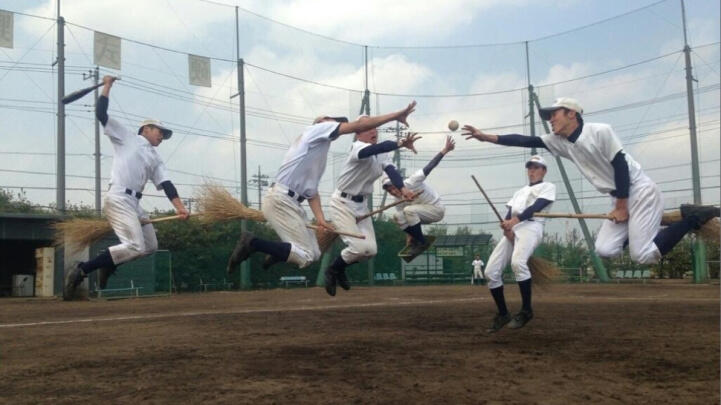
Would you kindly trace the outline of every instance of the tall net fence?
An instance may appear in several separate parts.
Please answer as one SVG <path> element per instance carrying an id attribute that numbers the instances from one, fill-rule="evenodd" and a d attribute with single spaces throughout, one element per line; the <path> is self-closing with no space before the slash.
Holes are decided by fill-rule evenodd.
<path id="1" fill-rule="evenodd" d="M 121 75 L 110 95 L 110 114 L 132 129 L 147 117 L 160 118 L 176 133 L 158 149 L 182 197 L 191 197 L 204 181 L 218 182 L 240 198 L 240 110 L 238 92 L 238 56 L 242 59 L 247 137 L 247 183 L 249 204 L 258 207 L 262 190 L 272 182 L 287 147 L 317 115 L 347 115 L 352 119 L 360 113 L 365 88 L 369 89 L 371 115 L 392 112 L 417 99 L 419 108 L 409 119 L 411 127 L 398 130 L 420 132 L 419 153 L 401 152 L 400 165 L 407 175 L 423 167 L 443 145 L 450 119 L 495 133 L 543 134 L 545 130 L 536 114 L 532 129 L 529 104 L 529 83 L 543 106 L 564 95 L 581 100 L 586 121 L 611 123 L 627 150 L 662 189 L 667 210 L 692 200 L 691 172 L 681 10 L 679 1 L 660 1 L 596 23 L 546 36 L 508 43 L 488 43 L 469 37 L 467 43 L 444 46 L 400 46 L 355 43 L 308 32 L 217 1 L 188 1 L 148 4 L 148 12 L 163 10 L 164 19 L 140 34 L 109 18 L 101 24 L 78 6 L 69 3 L 62 13 L 65 19 L 65 93 L 91 85 L 98 32 L 120 39 L 119 68 L 99 67 L 100 75 Z M 55 202 L 57 69 L 56 20 L 50 5 L 13 11 L 13 47 L 0 47 L 0 119 L 3 124 L 0 151 L 0 188 L 24 192 L 28 199 L 51 210 Z M 499 209 L 527 180 L 523 164 L 532 151 L 467 141 L 455 133 L 457 147 L 434 171 L 427 181 L 441 194 L 447 209 L 443 223 L 452 231 L 459 226 L 499 236 L 495 216 L 468 177 L 474 173 Z M 703 203 L 719 204 L 719 21 L 709 22 L 708 15 L 718 15 L 718 4 L 709 0 L 688 3 L 696 112 Z M 66 106 L 66 200 L 71 204 L 94 205 L 94 100 L 89 96 Z M 346 135 L 333 143 L 319 191 L 326 209 L 353 138 Z M 608 212 L 611 202 L 595 190 L 570 163 L 564 165 L 583 212 Z M 544 149 L 540 152 L 550 162 L 547 179 L 557 184 L 559 193 L 553 211 L 573 212 L 556 163 Z M 208 58 L 210 87 L 190 85 L 189 55 Z M 112 145 L 101 134 L 101 192 L 105 192 L 111 171 Z M 554 220 L 547 223 L 546 233 L 564 235 L 579 231 L 576 220 Z M 163 193 L 147 188 L 142 204 L 149 210 L 170 208 Z M 396 139 L 396 125 L 381 128 L 380 139 Z M 374 205 L 382 201 L 382 189 L 376 187 Z"/>

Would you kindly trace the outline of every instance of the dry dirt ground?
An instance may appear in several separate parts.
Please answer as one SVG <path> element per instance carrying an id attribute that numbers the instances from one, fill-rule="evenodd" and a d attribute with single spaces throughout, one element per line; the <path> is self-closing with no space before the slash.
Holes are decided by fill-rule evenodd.
<path id="1" fill-rule="evenodd" d="M 0 403 L 272 403 L 285 404 L 308 403 L 448 403 L 576 404 L 587 403 L 719 404 L 719 285 L 657 284 L 557 285 L 546 291 L 534 291 L 535 318 L 525 329 L 486 333 L 495 308 L 486 287 L 456 286 L 354 288 L 331 299 L 319 288 L 176 295 L 172 297 L 66 303 L 58 300 L 26 299 L 0 299 Z M 515 284 L 506 286 L 508 305 L 514 312 L 521 305 Z"/>

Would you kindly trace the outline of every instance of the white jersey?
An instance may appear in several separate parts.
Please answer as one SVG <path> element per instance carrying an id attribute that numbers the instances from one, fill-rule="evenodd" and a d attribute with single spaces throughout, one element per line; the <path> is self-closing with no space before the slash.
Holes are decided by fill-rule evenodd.
<path id="1" fill-rule="evenodd" d="M 148 180 L 151 180 L 158 190 L 162 189 L 161 183 L 168 180 L 163 162 L 157 151 L 146 138 L 131 131 L 113 118 L 109 117 L 104 128 L 104 132 L 109 138 L 113 146 L 114 152 L 110 184 L 119 188 L 127 188 L 137 192 L 142 192 Z"/>
<path id="2" fill-rule="evenodd" d="M 353 144 L 349 155 L 345 162 L 340 175 L 337 181 L 337 190 L 353 195 L 370 195 L 373 191 L 373 183 L 383 174 L 384 170 L 387 166 L 392 165 L 392 159 L 390 153 L 384 153 L 367 157 L 363 159 L 358 158 L 359 151 L 372 144 L 356 140 Z"/>
<path id="3" fill-rule="evenodd" d="M 472 265 L 475 271 L 479 271 L 481 270 L 484 263 L 482 260 L 478 259 L 472 261 Z"/>
<path id="4" fill-rule="evenodd" d="M 301 135 L 297 137 L 286 153 L 275 180 L 278 183 L 283 185 L 307 199 L 317 195 L 320 179 L 325 170 L 330 143 L 339 136 L 337 130 L 340 124 L 334 121 L 326 121 L 307 127 Z"/>
<path id="5" fill-rule="evenodd" d="M 436 205 L 440 203 L 440 197 L 438 193 L 425 183 L 426 176 L 423 169 L 419 169 L 406 179 L 403 181 L 406 188 L 415 193 L 423 192 L 416 197 L 412 202 L 412 204 L 423 204 Z"/>
<path id="6" fill-rule="evenodd" d="M 510 208 L 512 216 L 519 216 L 525 209 L 534 204 L 537 199 L 542 198 L 551 201 L 555 201 L 556 197 L 556 186 L 552 183 L 542 181 L 533 185 L 527 185 L 516 191 L 511 199 L 507 202 L 506 206 Z M 545 221 L 545 218 L 534 217 L 533 220 L 541 223 Z M 548 212 L 553 204 L 549 204 L 540 212 Z"/>
<path id="7" fill-rule="evenodd" d="M 560 136 L 552 134 L 544 134 L 541 138 L 548 149 L 554 156 L 561 156 L 573 161 L 584 176 L 600 193 L 608 194 L 615 189 L 614 169 L 611 163 L 617 153 L 623 150 L 621 143 L 611 127 L 607 124 L 591 123 L 584 123 L 581 133 L 575 142 L 571 142 Z M 632 185 L 644 175 L 641 167 L 628 153 L 624 152 L 629 169 L 630 182 Z"/>

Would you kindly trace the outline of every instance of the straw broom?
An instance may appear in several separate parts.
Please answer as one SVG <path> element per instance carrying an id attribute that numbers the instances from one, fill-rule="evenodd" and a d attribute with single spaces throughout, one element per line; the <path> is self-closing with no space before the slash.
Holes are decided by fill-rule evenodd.
<path id="1" fill-rule="evenodd" d="M 321 253 L 325 253 L 328 248 L 334 243 L 337 238 L 338 234 L 332 233 L 322 232 L 316 231 L 316 236 L 317 240 Z M 390 208 L 402 203 L 407 202 L 413 200 L 411 199 L 404 198 L 389 204 L 381 207 L 373 211 L 356 218 L 357 223 L 363 220 Z M 423 192 L 422 191 L 416 195 L 416 196 Z"/>
<path id="2" fill-rule="evenodd" d="M 202 213 L 201 221 L 205 223 L 211 223 L 238 219 L 242 219 L 265 223 L 266 219 L 261 211 L 247 207 L 236 199 L 221 185 L 207 183 L 202 186 L 198 196 L 198 204 Z M 317 234 L 329 233 L 333 235 L 338 234 L 361 239 L 365 239 L 365 235 L 357 234 L 336 230 L 333 232 L 325 232 L 317 225 L 306 224 L 306 227 L 315 230 Z"/>
<path id="3" fill-rule="evenodd" d="M 536 286 L 543 288 L 547 287 L 551 282 L 559 277 L 561 273 L 555 264 L 547 260 L 535 256 L 531 256 L 527 263 L 533 279 Z M 470 175 L 496 215 L 499 221 L 502 222 L 502 218 L 489 198 L 476 179 L 474 175 Z"/>
<path id="4" fill-rule="evenodd" d="M 720 241 L 721 221 L 717 218 L 713 218 L 708 221 L 698 230 L 693 231 L 706 241 L 710 243 L 718 245 Z M 575 218 L 598 219 L 607 219 L 611 220 L 614 218 L 607 214 L 582 214 L 560 213 L 535 213 L 533 216 L 551 218 Z M 669 211 L 664 213 L 661 221 L 661 225 L 669 225 L 682 220 L 682 216 L 680 210 Z"/>
<path id="5" fill-rule="evenodd" d="M 54 237 L 53 244 L 56 246 L 63 246 L 71 252 L 76 253 L 88 246 L 100 240 L 106 235 L 112 232 L 112 227 L 106 219 L 98 218 L 74 218 L 69 220 L 57 222 L 51 226 L 54 231 Z M 171 220 L 179 219 L 181 215 L 175 215 L 140 221 L 145 224 L 161 222 Z"/>

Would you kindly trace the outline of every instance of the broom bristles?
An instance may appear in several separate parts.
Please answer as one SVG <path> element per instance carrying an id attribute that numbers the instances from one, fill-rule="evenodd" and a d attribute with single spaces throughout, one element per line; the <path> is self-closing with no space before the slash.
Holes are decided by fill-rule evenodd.
<path id="1" fill-rule="evenodd" d="M 112 231 L 112 227 L 106 220 L 94 218 L 93 219 L 79 218 L 69 220 L 55 223 L 51 226 L 54 230 L 54 246 L 62 246 L 74 253 L 79 251 L 95 242 L 96 242 Z"/>
<path id="2" fill-rule="evenodd" d="M 259 222 L 263 222 L 266 220 L 262 212 L 248 207 L 243 204 L 232 196 L 225 188 L 219 185 L 206 183 L 202 186 L 198 195 L 199 205 L 199 210 L 204 215 L 200 215 L 200 221 L 207 223 L 225 221 L 236 219 L 245 219 Z"/>
<path id="3" fill-rule="evenodd" d="M 717 218 L 713 218 L 706 222 L 699 230 L 695 231 L 701 238 L 710 243 L 718 245 L 720 243 L 721 221 Z M 682 216 L 680 210 L 673 210 L 675 211 L 664 212 L 662 219 L 662 225 L 669 225 L 682 220 Z"/>
<path id="4" fill-rule="evenodd" d="M 529 269 L 532 275 L 534 285 L 542 288 L 548 286 L 560 276 L 561 272 L 555 264 L 547 260 L 532 255 L 528 261 Z"/>

